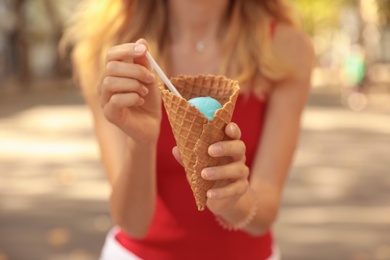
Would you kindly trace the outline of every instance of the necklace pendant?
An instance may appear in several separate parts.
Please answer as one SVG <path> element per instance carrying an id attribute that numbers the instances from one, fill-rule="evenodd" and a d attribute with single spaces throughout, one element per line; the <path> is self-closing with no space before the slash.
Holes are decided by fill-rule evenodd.
<path id="1" fill-rule="evenodd" d="M 202 52 L 204 51 L 205 47 L 204 43 L 202 41 L 198 41 L 196 44 L 196 46 L 195 46 L 197 51 L 201 53 Z"/>

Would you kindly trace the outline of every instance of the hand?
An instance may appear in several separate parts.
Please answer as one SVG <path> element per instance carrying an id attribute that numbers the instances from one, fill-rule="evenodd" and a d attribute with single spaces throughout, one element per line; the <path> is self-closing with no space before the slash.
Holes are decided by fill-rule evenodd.
<path id="1" fill-rule="evenodd" d="M 207 193 L 207 207 L 216 215 L 222 215 L 233 208 L 242 195 L 246 193 L 249 187 L 249 183 L 248 179 L 249 173 L 249 169 L 245 163 L 246 158 L 245 154 L 246 150 L 245 144 L 240 140 L 241 136 L 241 132 L 238 126 L 234 123 L 229 123 L 224 130 L 230 140 L 218 142 L 210 146 L 208 150 L 210 156 L 215 157 L 221 157 L 221 161 L 220 165 L 203 169 L 201 173 L 202 177 L 206 180 L 211 180 L 216 181 L 215 185 Z M 175 146 L 172 153 L 178 161 L 182 164 L 179 149 Z"/>
<path id="2" fill-rule="evenodd" d="M 143 143 L 157 142 L 160 127 L 161 115 L 161 99 L 159 89 L 154 75 L 150 69 L 150 65 L 145 55 L 147 50 L 147 42 L 141 39 L 134 43 L 128 43 L 112 47 L 108 50 L 106 60 L 106 65 L 104 70 L 103 79 L 100 87 L 101 103 L 105 117 L 112 123 L 116 125 L 136 141 Z"/>

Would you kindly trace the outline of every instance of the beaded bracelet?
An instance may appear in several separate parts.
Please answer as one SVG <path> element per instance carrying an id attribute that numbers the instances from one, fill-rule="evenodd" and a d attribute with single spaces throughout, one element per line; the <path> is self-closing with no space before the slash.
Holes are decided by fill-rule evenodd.
<path id="1" fill-rule="evenodd" d="M 254 218 L 256 215 L 258 209 L 258 205 L 256 197 L 253 191 L 252 192 L 252 206 L 246 218 L 240 222 L 234 225 L 228 222 L 220 216 L 218 215 L 215 216 L 216 220 L 221 227 L 226 230 L 230 231 L 234 231 L 241 230 L 247 226 Z"/>

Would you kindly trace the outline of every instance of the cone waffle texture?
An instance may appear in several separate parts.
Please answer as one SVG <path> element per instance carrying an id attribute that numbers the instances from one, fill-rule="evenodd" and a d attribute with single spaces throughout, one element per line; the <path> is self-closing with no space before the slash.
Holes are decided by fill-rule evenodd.
<path id="1" fill-rule="evenodd" d="M 231 120 L 237 98 L 239 91 L 239 86 L 237 82 L 222 76 L 205 75 L 193 76 L 185 76 L 171 77 L 171 81 L 183 97 L 178 97 L 167 89 L 164 85 L 160 85 L 160 87 L 164 104 L 176 142 L 180 151 L 182 159 L 189 182 L 194 195 L 197 206 L 200 211 L 204 210 L 207 198 L 206 193 L 214 184 L 214 182 L 205 180 L 201 177 L 201 172 L 204 168 L 217 165 L 219 160 L 208 155 L 208 147 L 212 144 L 217 142 L 223 140 L 225 135 L 224 130 L 226 126 Z M 208 120 L 198 109 L 187 102 L 190 98 L 209 96 L 221 102 L 222 108 L 217 110 L 212 120 Z"/>

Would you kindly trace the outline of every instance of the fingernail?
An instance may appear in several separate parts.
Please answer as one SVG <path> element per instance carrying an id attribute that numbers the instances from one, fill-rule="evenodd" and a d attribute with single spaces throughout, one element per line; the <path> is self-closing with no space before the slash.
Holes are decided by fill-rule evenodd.
<path id="1" fill-rule="evenodd" d="M 148 72 L 147 79 L 149 82 L 154 82 L 155 81 L 155 77 L 154 73 L 149 73 Z"/>
<path id="2" fill-rule="evenodd" d="M 201 174 L 203 175 L 201 176 L 205 179 L 208 179 L 214 177 L 215 175 L 215 170 L 212 168 L 206 168 L 208 169 L 204 169 Z"/>
<path id="3" fill-rule="evenodd" d="M 144 104 L 144 99 L 142 98 L 140 98 L 136 104 L 136 105 L 140 106 Z"/>
<path id="4" fill-rule="evenodd" d="M 230 131 L 231 131 L 233 135 L 235 132 L 235 128 L 234 124 L 229 124 Z"/>
<path id="5" fill-rule="evenodd" d="M 211 199 L 216 198 L 217 194 L 215 191 L 211 190 L 207 191 L 207 197 Z"/>
<path id="6" fill-rule="evenodd" d="M 215 145 L 211 146 L 210 146 L 209 150 L 210 154 L 215 156 L 221 154 L 222 150 L 223 149 L 219 146 Z"/>
<path id="7" fill-rule="evenodd" d="M 142 85 L 141 91 L 142 95 L 147 95 L 149 93 L 149 89 L 147 87 L 143 86 Z"/>
<path id="8" fill-rule="evenodd" d="M 137 53 L 143 53 L 146 49 L 146 48 L 143 44 L 139 44 L 134 47 L 134 51 Z"/>

